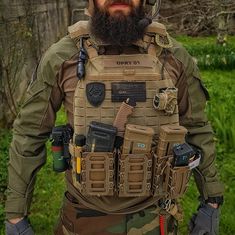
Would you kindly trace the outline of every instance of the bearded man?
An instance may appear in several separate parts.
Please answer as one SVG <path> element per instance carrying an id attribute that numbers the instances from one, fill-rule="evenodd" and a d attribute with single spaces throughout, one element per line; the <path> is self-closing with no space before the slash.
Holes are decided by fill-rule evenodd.
<path id="1" fill-rule="evenodd" d="M 53 129 L 54 170 L 65 171 L 67 188 L 58 224 L 54 234 L 104 235 L 177 234 L 178 221 L 182 216 L 177 201 L 185 191 L 192 171 L 200 194 L 200 205 L 190 222 L 189 231 L 191 235 L 209 234 L 213 235 L 218 234 L 219 207 L 222 203 L 223 187 L 219 181 L 215 163 L 215 154 L 212 129 L 205 115 L 204 110 L 208 94 L 200 79 L 198 69 L 190 55 L 169 35 L 163 25 L 151 20 L 158 14 L 159 2 L 147 0 L 89 0 L 87 13 L 90 17 L 89 22 L 81 21 L 69 27 L 69 34 L 51 47 L 44 55 L 33 76 L 20 112 L 14 123 L 14 135 L 10 150 L 8 195 L 6 203 L 6 235 L 26 234 L 35 234 L 27 218 L 34 188 L 36 174 L 46 160 L 45 144 L 52 130 L 57 112 L 63 103 L 68 117 L 68 122 L 72 128 L 65 126 Z M 152 16 L 146 12 L 147 6 L 157 9 Z M 69 146 L 70 155 L 61 153 L 61 145 L 65 149 Z"/>

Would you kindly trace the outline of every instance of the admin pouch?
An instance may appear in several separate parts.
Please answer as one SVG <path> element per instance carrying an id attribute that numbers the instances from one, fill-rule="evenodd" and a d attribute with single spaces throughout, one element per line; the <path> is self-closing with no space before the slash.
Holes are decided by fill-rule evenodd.
<path id="1" fill-rule="evenodd" d="M 74 136 L 70 144 L 70 151 L 72 158 L 72 172 L 73 184 L 83 195 L 94 196 L 104 196 L 135 197 L 157 195 L 161 198 L 177 198 L 185 192 L 189 178 L 190 172 L 189 167 L 173 167 L 173 161 L 172 148 L 174 144 L 184 143 L 184 138 L 187 131 L 184 127 L 179 126 L 179 120 L 177 100 L 177 89 L 172 79 L 161 63 L 158 57 L 163 49 L 171 47 L 171 42 L 164 26 L 158 23 L 154 23 L 149 26 L 143 41 L 135 43 L 139 46 L 141 52 L 137 54 L 103 55 L 100 51 L 101 46 L 95 43 L 89 35 L 87 22 L 81 21 L 69 28 L 70 36 L 79 48 L 81 37 L 88 56 L 85 68 L 85 78 L 79 80 L 75 91 L 74 102 Z M 87 136 L 90 125 L 95 122 L 112 125 L 123 101 L 130 98 L 134 99 L 137 104 L 133 112 L 129 117 L 124 136 L 124 142 L 122 148 L 105 151 L 95 151 L 96 143 L 92 143 L 89 152 L 83 147 L 75 146 L 75 137 L 79 135 Z M 103 136 L 99 137 L 108 142 L 108 132 Z M 150 140 L 151 145 L 146 145 L 146 140 Z M 165 39 L 158 44 L 159 38 Z"/>

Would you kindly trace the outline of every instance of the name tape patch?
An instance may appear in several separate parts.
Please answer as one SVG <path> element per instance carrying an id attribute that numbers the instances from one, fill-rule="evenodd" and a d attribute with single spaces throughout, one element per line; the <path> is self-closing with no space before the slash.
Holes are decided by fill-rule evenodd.
<path id="1" fill-rule="evenodd" d="M 146 100 L 146 83 L 144 82 L 115 82 L 111 84 L 111 96 L 112 102 L 122 102 L 126 100 L 128 98 L 132 98 L 137 102 L 145 102 Z"/>

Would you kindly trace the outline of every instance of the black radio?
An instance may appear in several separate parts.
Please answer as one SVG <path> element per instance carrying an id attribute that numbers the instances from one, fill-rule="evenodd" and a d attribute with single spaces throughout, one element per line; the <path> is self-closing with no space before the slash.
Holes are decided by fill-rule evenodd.
<path id="1" fill-rule="evenodd" d="M 189 165 L 190 159 L 195 157 L 195 152 L 189 144 L 185 143 L 182 144 L 178 144 L 173 147 L 174 162 L 174 166 L 185 166 Z"/>

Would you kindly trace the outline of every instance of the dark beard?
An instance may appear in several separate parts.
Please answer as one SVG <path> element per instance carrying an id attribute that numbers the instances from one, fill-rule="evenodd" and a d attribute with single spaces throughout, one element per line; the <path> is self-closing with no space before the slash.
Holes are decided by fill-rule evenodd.
<path id="1" fill-rule="evenodd" d="M 145 13 L 143 7 L 141 6 L 135 9 L 132 6 L 132 10 L 129 16 L 121 15 L 114 17 L 110 16 L 107 12 L 103 12 L 96 8 L 94 14 L 91 19 L 91 32 L 94 37 L 98 39 L 107 44 L 112 45 L 125 46 L 130 45 L 138 40 L 143 38 L 146 26 L 139 24 L 138 25 L 139 21 L 145 17 Z"/>

